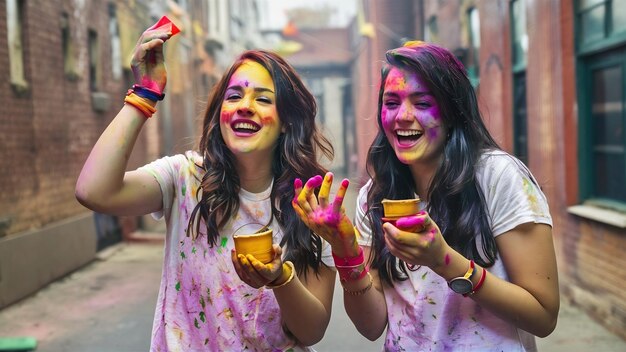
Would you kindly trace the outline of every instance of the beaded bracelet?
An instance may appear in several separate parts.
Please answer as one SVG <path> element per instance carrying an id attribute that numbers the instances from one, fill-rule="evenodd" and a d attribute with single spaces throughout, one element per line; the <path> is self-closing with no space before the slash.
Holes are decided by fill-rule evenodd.
<path id="1" fill-rule="evenodd" d="M 136 84 L 135 83 L 132 87 L 132 91 L 139 96 L 153 101 L 155 102 L 157 101 L 161 101 L 164 99 L 165 95 L 164 93 L 161 93 L 149 88 Z"/>
<path id="2" fill-rule="evenodd" d="M 157 110 L 145 99 L 139 96 L 132 92 L 131 92 L 125 97 L 124 102 L 134 107 L 140 111 L 146 118 L 150 118 Z"/>
<path id="3" fill-rule="evenodd" d="M 295 275 L 295 268 L 292 262 L 291 261 L 287 261 L 283 263 L 283 271 L 280 276 L 275 280 L 266 285 L 266 288 L 271 289 L 275 289 L 286 285 L 292 281 Z M 286 280 L 281 283 L 276 282 L 282 279 L 286 276 L 285 273 L 287 271 L 289 272 L 288 277 Z"/>
<path id="4" fill-rule="evenodd" d="M 478 282 L 472 289 L 472 291 L 468 293 L 463 295 L 465 297 L 475 294 L 482 286 L 485 280 L 487 274 L 487 270 L 485 268 L 481 268 L 483 269 L 483 271 L 480 278 Z"/>
<path id="5" fill-rule="evenodd" d="M 367 271 L 367 275 L 369 278 L 369 284 L 365 287 L 356 291 L 351 291 L 343 287 L 344 292 L 350 295 L 355 296 L 359 296 L 364 294 L 372 288 L 373 284 L 373 279 L 370 273 L 368 272 Z"/>

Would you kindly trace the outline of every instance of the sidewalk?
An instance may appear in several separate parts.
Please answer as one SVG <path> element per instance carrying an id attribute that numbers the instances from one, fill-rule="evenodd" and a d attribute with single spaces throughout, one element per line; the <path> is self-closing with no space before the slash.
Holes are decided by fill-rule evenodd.
<path id="1" fill-rule="evenodd" d="M 133 352 L 148 351 L 154 310 L 161 274 L 164 233 L 138 233 L 134 234 L 132 242 L 118 244 L 99 253 L 94 262 L 43 289 L 36 294 L 0 311 L 0 337 L 32 336 L 38 340 L 39 346 L 37 351 L 50 352 L 78 351 L 93 352 Z M 609 332 L 578 309 L 563 301 L 556 330 L 547 338 L 537 340 L 540 351 L 559 352 L 573 352 L 594 351 L 611 352 L 626 351 L 626 342 Z M 318 351 L 373 352 L 382 350 L 382 337 L 373 343 L 360 336 L 349 320 L 343 308 L 341 288 L 337 282 L 334 299 L 332 318 L 324 339 L 313 347 Z M 345 204 L 355 204 L 356 187 L 347 193 Z M 354 209 L 347 208 L 351 215 Z"/>
<path id="2" fill-rule="evenodd" d="M 37 351 L 50 352 L 72 351 L 103 352 L 117 351 L 124 352 L 148 351 L 152 321 L 160 277 L 162 244 L 154 241 L 154 234 L 151 241 L 119 244 L 100 253 L 99 258 L 91 264 L 65 278 L 50 285 L 31 297 L 0 311 L 0 337 L 34 336 L 40 345 Z M 597 324 L 579 310 L 563 301 L 558 326 L 554 333 L 547 338 L 538 340 L 540 351 L 561 352 L 601 351 L 606 352 L 626 351 L 626 343 Z M 314 347 L 318 352 L 331 351 L 381 351 L 382 341 L 370 342 L 359 336 L 344 312 L 340 288 L 337 286 L 331 322 L 324 339 Z"/>

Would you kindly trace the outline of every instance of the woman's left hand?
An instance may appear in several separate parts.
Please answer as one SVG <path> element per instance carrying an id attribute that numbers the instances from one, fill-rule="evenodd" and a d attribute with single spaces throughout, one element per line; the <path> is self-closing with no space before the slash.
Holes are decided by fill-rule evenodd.
<path id="1" fill-rule="evenodd" d="M 259 288 L 269 284 L 281 276 L 283 268 L 281 256 L 282 254 L 282 250 L 280 246 L 276 244 L 273 245 L 274 259 L 269 263 L 265 264 L 257 259 L 251 254 L 237 254 L 235 250 L 231 250 L 231 258 L 237 273 L 241 280 L 254 288 Z"/>
<path id="2" fill-rule="evenodd" d="M 419 265 L 424 265 L 433 268 L 442 265 L 445 261 L 445 256 L 449 246 L 443 237 L 439 228 L 426 212 L 422 212 L 416 215 L 401 218 L 395 221 L 395 225 L 388 223 L 383 224 L 383 230 L 385 234 L 385 243 L 390 252 L 395 256 L 408 264 Z"/>
<path id="3" fill-rule="evenodd" d="M 292 206 L 298 215 L 309 228 L 325 240 L 331 245 L 333 253 L 341 257 L 353 257 L 358 255 L 359 251 L 355 230 L 353 225 L 346 214 L 343 202 L 350 182 L 346 179 L 342 181 L 332 202 L 330 200 L 330 192 L 334 176 L 331 172 L 328 172 L 323 179 L 320 175 L 310 178 L 303 187 L 301 179 L 296 179 L 294 183 L 294 191 L 296 196 L 292 202 Z M 321 187 L 317 198 L 313 190 L 318 187 Z"/>

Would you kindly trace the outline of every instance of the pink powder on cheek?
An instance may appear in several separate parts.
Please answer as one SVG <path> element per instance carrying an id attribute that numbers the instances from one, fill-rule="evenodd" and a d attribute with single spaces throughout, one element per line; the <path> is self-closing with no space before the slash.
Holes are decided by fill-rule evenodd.
<path id="1" fill-rule="evenodd" d="M 263 116 L 265 117 L 261 117 L 261 121 L 263 125 L 270 125 L 275 124 L 276 118 L 272 116 Z"/>
<path id="2" fill-rule="evenodd" d="M 432 140 L 437 138 L 439 134 L 439 131 L 436 129 L 429 129 L 428 128 L 427 133 L 428 138 Z"/>
<path id="3" fill-rule="evenodd" d="M 393 126 L 394 119 L 392 118 L 388 118 L 388 112 L 384 107 L 381 111 L 381 120 L 384 130 L 390 130 Z"/>
<path id="4" fill-rule="evenodd" d="M 227 123 L 230 121 L 233 114 L 231 111 L 225 110 L 221 112 L 220 118 L 220 122 L 223 123 Z"/>

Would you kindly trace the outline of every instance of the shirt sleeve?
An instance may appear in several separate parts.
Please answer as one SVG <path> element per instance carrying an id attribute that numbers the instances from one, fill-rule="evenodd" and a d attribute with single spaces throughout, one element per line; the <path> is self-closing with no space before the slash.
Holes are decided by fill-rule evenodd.
<path id="1" fill-rule="evenodd" d="M 360 236 L 357 240 L 358 244 L 362 246 L 371 246 L 372 232 L 370 220 L 366 215 L 368 210 L 367 199 L 367 194 L 373 182 L 370 179 L 360 190 L 358 195 L 357 200 L 354 223 L 360 234 Z"/>
<path id="2" fill-rule="evenodd" d="M 167 220 L 170 216 L 174 199 L 176 180 L 179 174 L 180 166 L 186 159 L 185 155 L 179 154 L 179 155 L 163 157 L 137 169 L 139 170 L 147 172 L 153 176 L 159 184 L 162 194 L 163 203 L 161 208 L 164 210 L 151 214 L 156 219 L 161 219 L 164 215 Z"/>
<path id="3" fill-rule="evenodd" d="M 335 266 L 334 260 L 332 256 L 332 249 L 330 245 L 327 241 L 322 238 L 322 259 L 321 259 L 323 263 L 332 268 L 336 267 Z"/>
<path id="4" fill-rule="evenodd" d="M 552 226 L 552 221 L 549 211 L 547 199 L 539 187 L 537 182 L 528 169 L 518 160 L 507 154 L 495 154 L 484 157 L 482 171 L 477 174 L 478 181 L 482 188 L 491 220 L 492 233 L 496 236 L 511 230 L 519 225 L 530 222 L 547 224 Z"/>

